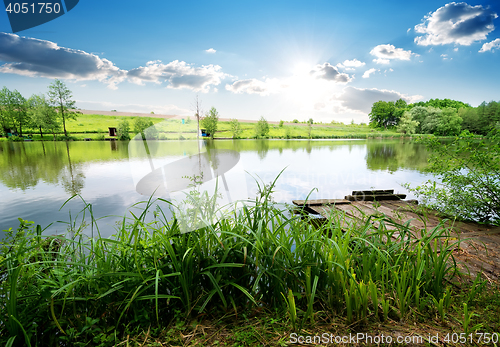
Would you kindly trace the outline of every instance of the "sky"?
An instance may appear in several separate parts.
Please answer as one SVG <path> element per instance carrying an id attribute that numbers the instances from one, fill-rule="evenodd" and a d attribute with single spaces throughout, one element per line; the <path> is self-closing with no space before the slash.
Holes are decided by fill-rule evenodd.
<path id="1" fill-rule="evenodd" d="M 411 103 L 435 98 L 459 100 L 476 107 L 483 101 L 500 101 L 500 2 L 496 0 L 457 2 L 429 0 L 409 1 L 313 1 L 239 1 L 108 1 L 86 0 L 80 2 L 69 12 L 49 22 L 14 34 L 6 12 L 0 10 L 0 86 L 19 91 L 25 97 L 46 92 L 55 78 L 62 80 L 72 92 L 77 108 L 93 110 L 155 113 L 193 117 L 197 95 L 205 112 L 214 106 L 222 118 L 304 121 L 310 118 L 317 122 L 368 122 L 372 104 L 378 100 L 393 101 L 402 98 Z"/>

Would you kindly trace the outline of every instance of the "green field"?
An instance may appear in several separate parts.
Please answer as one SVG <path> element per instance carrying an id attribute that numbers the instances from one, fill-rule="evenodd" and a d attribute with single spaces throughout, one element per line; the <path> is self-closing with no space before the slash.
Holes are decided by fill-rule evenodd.
<path id="1" fill-rule="evenodd" d="M 304 124 L 286 123 L 281 127 L 276 124 L 269 124 L 269 138 L 279 138 L 284 139 L 291 138 L 301 138 L 305 139 L 312 138 L 366 138 L 389 137 L 400 137 L 404 135 L 393 130 L 374 129 L 366 125 L 335 123 L 315 124 L 310 127 Z M 88 138 L 95 140 L 103 140 L 108 137 L 108 127 L 117 127 L 121 121 L 125 120 L 129 121 L 131 138 L 135 136 L 134 129 L 134 120 L 139 117 L 120 116 L 93 115 L 79 115 L 76 120 L 70 120 L 66 122 L 67 130 L 75 140 L 82 140 Z M 181 119 L 166 119 L 147 117 L 158 128 L 160 140 L 183 139 L 196 139 L 197 124 L 193 116 L 183 124 Z M 230 128 L 230 122 L 224 121 L 219 121 L 215 138 L 233 138 Z M 256 123 L 240 122 L 242 132 L 239 137 L 245 139 L 255 138 L 255 130 Z M 23 133 L 32 135 L 33 140 L 40 140 L 41 136 L 37 130 L 33 129 Z M 53 140 L 53 134 L 44 134 L 43 140 Z M 62 130 L 55 135 L 63 135 Z"/>

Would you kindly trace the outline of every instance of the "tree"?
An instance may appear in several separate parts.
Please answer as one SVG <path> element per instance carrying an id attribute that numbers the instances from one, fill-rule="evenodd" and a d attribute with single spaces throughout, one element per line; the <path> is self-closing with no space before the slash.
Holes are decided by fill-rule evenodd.
<path id="1" fill-rule="evenodd" d="M 24 127 L 28 121 L 26 99 L 16 90 L 9 92 L 7 98 L 8 104 L 7 106 L 10 117 L 15 130 L 22 136 L 23 125 Z"/>
<path id="2" fill-rule="evenodd" d="M 212 140 L 217 129 L 219 115 L 217 111 L 214 107 L 212 107 L 202 120 L 202 125 L 210 135 L 210 136 Z"/>
<path id="3" fill-rule="evenodd" d="M 440 136 L 452 136 L 460 134 L 461 130 L 461 126 L 462 120 L 458 115 L 457 111 L 453 108 L 440 109 L 432 107 L 427 107 L 427 115 L 423 121 L 421 125 L 422 132 L 430 134 L 434 134 Z"/>
<path id="4" fill-rule="evenodd" d="M 283 128 L 284 124 L 284 121 L 282 120 L 280 120 L 279 125 L 280 128 Z"/>
<path id="5" fill-rule="evenodd" d="M 406 101 L 405 100 L 400 98 L 401 99 L 398 99 L 395 103 L 395 108 L 400 110 L 404 109 L 403 110 L 407 108 L 408 105 Z"/>
<path id="6" fill-rule="evenodd" d="M 50 105 L 56 106 L 63 123 L 64 135 L 67 136 L 66 124 L 66 120 L 72 119 L 76 119 L 75 105 L 75 101 L 73 99 L 72 92 L 68 89 L 64 83 L 57 79 L 53 83 L 49 85 L 49 90 L 48 95 L 50 99 Z"/>
<path id="7" fill-rule="evenodd" d="M 405 111 L 403 115 L 400 120 L 399 124 L 397 128 L 398 132 L 409 135 L 415 134 L 416 129 L 419 123 L 418 121 L 413 120 L 411 112 Z"/>
<path id="8" fill-rule="evenodd" d="M 449 107 L 442 110 L 436 130 L 435 134 L 443 136 L 456 136 L 460 134 L 462 128 L 461 126 L 462 122 L 462 118 L 458 114 L 457 109 Z"/>
<path id="9" fill-rule="evenodd" d="M 233 135 L 233 138 L 238 138 L 239 136 L 242 132 L 241 126 L 238 120 L 236 119 L 231 119 L 230 124 L 231 131 Z"/>
<path id="10" fill-rule="evenodd" d="M 434 113 L 441 112 L 437 109 L 432 107 L 419 106 L 418 106 L 411 108 L 409 112 L 413 120 L 418 122 L 418 125 L 415 132 L 420 134 L 425 133 L 423 129 L 426 119 L 430 114 L 430 113 Z"/>
<path id="11" fill-rule="evenodd" d="M 394 117 L 396 120 L 396 124 L 399 124 L 399 122 L 404 113 L 407 109 L 407 105 L 408 106 L 406 101 L 402 99 L 398 99 L 394 104 L 395 109 L 394 112 Z"/>
<path id="12" fill-rule="evenodd" d="M 143 140 L 150 139 L 157 139 L 158 137 L 158 131 L 154 125 L 152 121 L 142 117 L 137 117 L 134 122 L 134 132 L 138 134 L 141 134 L 141 136 Z"/>
<path id="13" fill-rule="evenodd" d="M 399 122 L 399 120 L 402 116 L 407 107 L 406 100 L 400 99 L 395 102 L 390 101 L 386 102 L 381 100 L 373 104 L 371 111 L 369 114 L 370 118 L 370 124 L 373 126 L 386 128 L 392 126 L 396 126 Z"/>
<path id="14" fill-rule="evenodd" d="M 269 126 L 267 121 L 262 115 L 260 119 L 255 126 L 255 133 L 256 137 L 265 137 L 268 135 L 269 131 Z"/>
<path id="15" fill-rule="evenodd" d="M 467 130 L 472 133 L 479 134 L 483 133 L 482 132 L 479 115 L 477 114 L 477 110 L 474 108 L 460 108 L 458 111 L 458 115 L 462 118 L 463 122 L 462 123 L 462 129 Z"/>
<path id="16" fill-rule="evenodd" d="M 408 105 L 408 108 L 411 109 L 418 106 L 423 107 L 433 107 L 437 108 L 442 109 L 449 107 L 454 108 L 458 111 L 461 108 L 472 108 L 469 104 L 454 100 L 448 99 L 430 99 L 429 101 L 425 102 L 423 102 L 423 101 Z"/>
<path id="17" fill-rule="evenodd" d="M 21 137 L 24 126 L 28 125 L 27 105 L 26 100 L 17 90 L 11 91 L 5 87 L 0 92 L 0 110 L 1 124 L 5 133 L 11 129 L 18 132 Z"/>
<path id="18" fill-rule="evenodd" d="M 130 130 L 130 126 L 128 121 L 125 119 L 118 124 L 117 132 L 117 136 L 119 140 L 130 140 L 130 136 L 129 134 Z"/>
<path id="19" fill-rule="evenodd" d="M 8 132 L 9 130 L 13 125 L 11 121 L 9 110 L 9 100 L 10 90 L 5 87 L 4 86 L 0 92 L 0 118 L 1 132 Z"/>
<path id="20" fill-rule="evenodd" d="M 395 108 L 393 102 L 379 101 L 373 104 L 371 111 L 369 114 L 370 120 L 370 124 L 374 125 L 378 127 L 386 127 L 391 125 L 395 125 L 396 121 L 394 114 Z"/>
<path id="21" fill-rule="evenodd" d="M 476 108 L 479 120 L 480 133 L 486 135 L 494 128 L 496 123 L 500 121 L 500 104 L 494 101 L 488 103 L 484 102 Z"/>
<path id="22" fill-rule="evenodd" d="M 307 121 L 308 125 L 308 138 L 311 139 L 312 137 L 312 127 L 313 123 L 314 123 L 312 118 L 311 118 Z"/>
<path id="23" fill-rule="evenodd" d="M 59 129 L 59 125 L 57 119 L 57 113 L 54 108 L 50 106 L 48 101 L 43 94 L 38 95 L 33 95 L 28 99 L 29 109 L 29 114 L 32 126 L 38 128 L 40 133 L 41 138 L 43 139 L 43 134 L 42 129 L 48 131 L 52 132 L 55 141 L 55 131 Z"/>
<path id="24" fill-rule="evenodd" d="M 199 141 L 200 127 L 200 116 L 203 112 L 201 108 L 201 101 L 199 101 L 198 96 L 198 94 L 196 97 L 194 106 L 195 110 L 195 117 L 197 121 L 197 138 Z"/>
<path id="25" fill-rule="evenodd" d="M 497 137 L 495 141 L 479 141 L 472 135 L 457 137 L 450 143 L 444 143 L 435 138 L 422 139 L 432 153 L 428 170 L 433 173 L 439 179 L 435 181 L 430 180 L 420 186 L 412 189 L 407 183 L 405 187 L 419 196 L 424 198 L 424 204 L 432 208 L 448 214 L 466 219 L 494 223 L 500 226 L 500 160 L 500 142 L 498 137 L 500 132 L 496 132 L 493 137 Z"/>

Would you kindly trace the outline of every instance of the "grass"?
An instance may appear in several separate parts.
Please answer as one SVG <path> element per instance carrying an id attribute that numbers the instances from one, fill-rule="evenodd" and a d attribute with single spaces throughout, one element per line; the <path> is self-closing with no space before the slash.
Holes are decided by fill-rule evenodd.
<path id="1" fill-rule="evenodd" d="M 366 125 L 351 124 L 347 125 L 341 123 L 327 124 L 317 124 L 310 127 L 306 125 L 300 125 L 293 123 L 285 123 L 282 127 L 272 124 L 270 125 L 269 138 L 301 138 L 305 139 L 312 138 L 362 138 L 385 137 L 400 137 L 403 135 L 392 130 L 373 129 Z M 242 123 L 240 124 L 243 131 L 239 138 L 251 138 L 255 137 L 254 127 L 256 123 Z M 217 137 L 232 137 L 229 122 L 221 122 L 218 128 Z"/>
<path id="2" fill-rule="evenodd" d="M 279 138 L 283 139 L 292 138 L 312 139 L 319 138 L 368 138 L 399 137 L 404 136 L 394 130 L 374 129 L 366 125 L 336 123 L 322 124 L 316 124 L 311 127 L 303 124 L 285 123 L 282 128 L 274 124 L 270 124 L 269 138 Z M 78 116 L 76 120 L 68 120 L 65 125 L 73 140 L 81 140 L 88 138 L 95 140 L 102 140 L 108 137 L 108 127 L 117 127 L 122 120 L 128 120 L 131 129 L 130 136 L 134 138 L 133 125 L 135 117 L 95 115 L 82 114 Z M 158 127 L 160 140 L 196 139 L 197 124 L 193 117 L 183 125 L 181 119 L 166 119 L 146 117 Z M 214 138 L 233 138 L 230 129 L 230 122 L 220 121 Z M 238 138 L 255 138 L 255 123 L 239 122 L 243 131 Z M 32 134 L 32 139 L 38 141 L 42 139 L 37 128 L 30 131 L 24 131 L 25 134 Z M 53 141 L 52 134 L 44 134 L 43 141 Z M 55 134 L 60 137 L 62 130 Z"/>
<path id="3" fill-rule="evenodd" d="M 69 120 L 66 125 L 68 132 L 73 133 L 81 133 L 85 132 L 92 133 L 108 133 L 108 127 L 117 127 L 119 123 L 123 120 L 127 120 L 133 129 L 133 122 L 136 117 L 120 116 L 110 116 L 98 115 L 82 114 L 78 115 L 76 120 Z M 158 118 L 152 117 L 147 117 L 147 120 L 151 120 L 154 124 L 158 123 L 163 120 Z"/>
<path id="4" fill-rule="evenodd" d="M 343 335 L 351 333 L 389 333 L 416 334 L 470 332 L 475 329 L 484 333 L 499 332 L 500 326 L 498 319 L 500 303 L 499 287 L 480 280 L 467 282 L 457 269 L 452 256 L 458 242 L 448 238 L 450 230 L 441 225 L 417 237 L 406 225 L 398 224 L 382 216 L 376 218 L 382 227 L 377 230 L 369 220 L 346 226 L 342 213 L 331 214 L 327 223 L 315 226 L 301 214 L 295 214 L 270 203 L 275 181 L 269 184 L 259 182 L 260 194 L 239 211 L 192 232 L 181 233 L 176 219 L 167 220 L 162 212 L 170 207 L 166 200 L 146 201 L 141 211 L 123 219 L 113 238 L 101 238 L 89 203 L 79 214 L 87 222 L 81 226 L 69 221 L 67 236 L 44 236 L 41 227 L 21 220 L 18 230 L 9 230 L 10 237 L 1 244 L 0 271 L 0 344 L 41 346 L 182 345 L 287 345 L 292 334 L 311 336 L 325 332 Z M 392 238 L 392 233 L 399 233 L 402 237 Z M 155 218 L 147 219 L 148 210 Z M 94 237 L 85 237 L 84 230 Z M 471 298 L 470 291 L 479 293 Z"/>

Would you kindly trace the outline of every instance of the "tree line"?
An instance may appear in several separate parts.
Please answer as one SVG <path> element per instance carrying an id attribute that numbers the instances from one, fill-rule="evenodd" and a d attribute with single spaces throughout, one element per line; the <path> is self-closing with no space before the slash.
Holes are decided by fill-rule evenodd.
<path id="1" fill-rule="evenodd" d="M 487 135 L 491 133 L 496 129 L 500 130 L 500 102 L 491 101 L 490 103 L 484 102 L 477 107 L 473 107 L 468 104 L 459 101 L 447 99 L 432 99 L 426 102 L 420 102 L 411 104 L 407 104 L 402 98 L 394 102 L 390 101 L 378 101 L 373 104 L 369 114 L 371 126 L 387 128 L 396 128 L 399 132 L 410 135 L 413 134 L 432 134 L 440 136 L 453 136 L 458 135 L 465 131 L 475 134 L 482 135 Z"/>
<path id="2" fill-rule="evenodd" d="M 76 119 L 77 113 L 75 109 L 75 103 L 71 92 L 64 83 L 57 79 L 49 85 L 47 94 L 35 94 L 27 99 L 17 90 L 10 90 L 4 86 L 0 91 L 0 135 L 5 136 L 9 133 L 15 135 L 22 137 L 27 131 L 36 129 L 43 139 L 43 132 L 48 133 L 52 133 L 55 139 L 56 133 L 63 129 L 65 138 L 68 136 L 66 128 L 66 121 L 70 119 Z"/>

